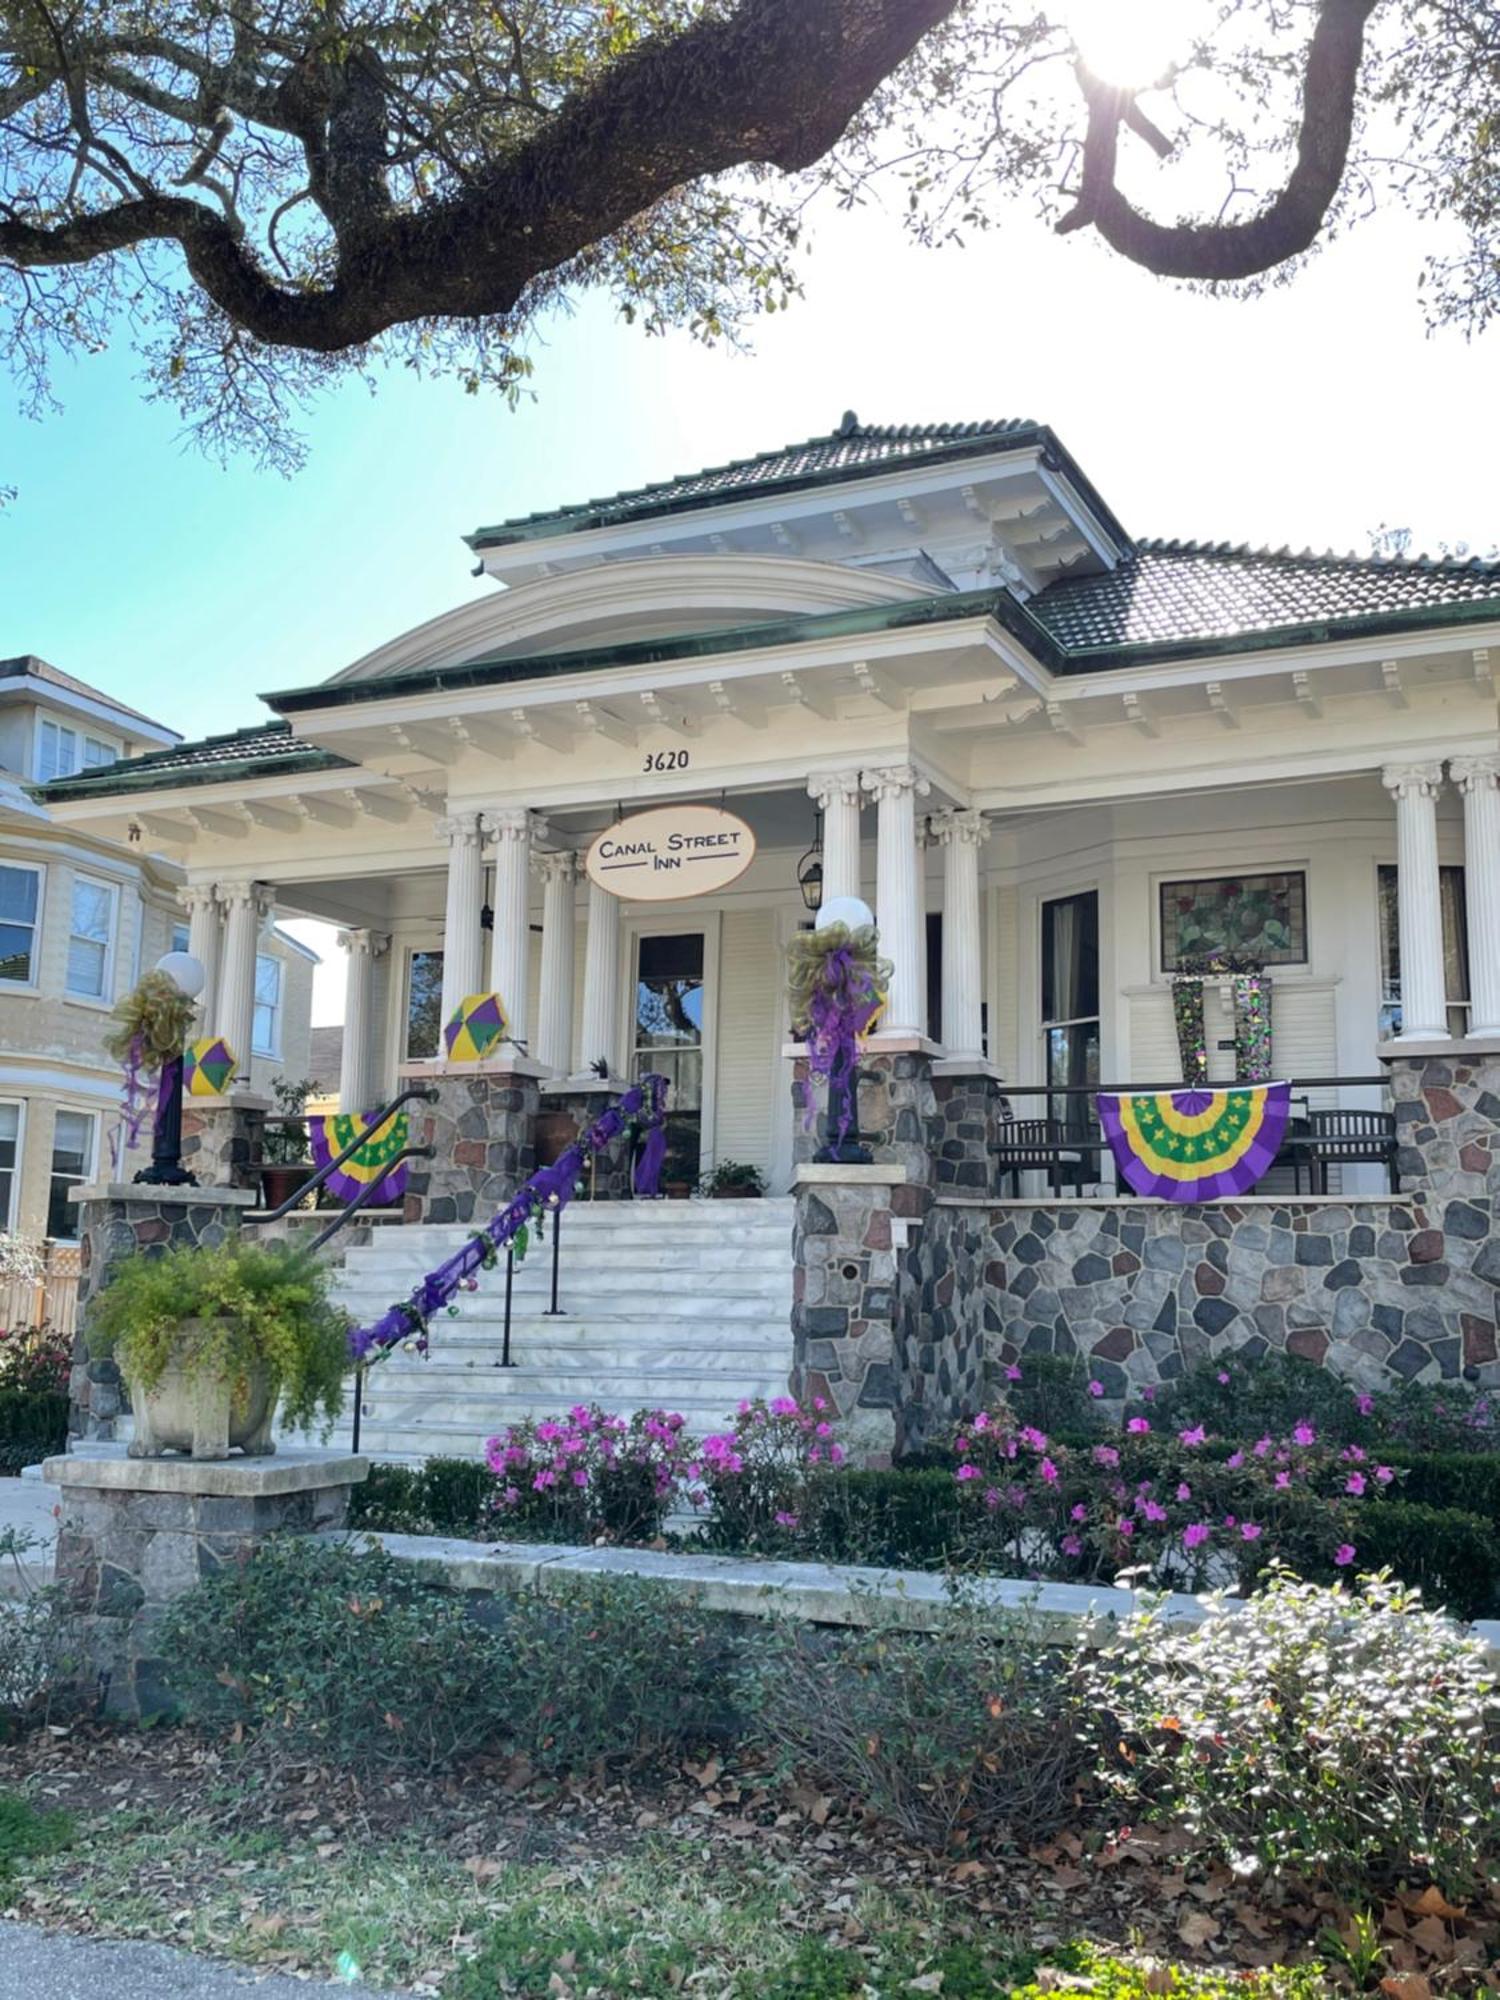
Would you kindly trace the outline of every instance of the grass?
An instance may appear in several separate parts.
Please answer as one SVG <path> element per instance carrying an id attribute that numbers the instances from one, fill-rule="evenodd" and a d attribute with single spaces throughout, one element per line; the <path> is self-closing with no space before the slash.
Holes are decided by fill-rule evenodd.
<path id="1" fill-rule="evenodd" d="M 0 1793 L 0 1886 L 8 1882 L 17 1862 L 55 1854 L 71 1847 L 74 1837 L 74 1825 L 70 1815 L 62 1811 L 41 1812 L 28 1800 L 14 1794 Z"/>

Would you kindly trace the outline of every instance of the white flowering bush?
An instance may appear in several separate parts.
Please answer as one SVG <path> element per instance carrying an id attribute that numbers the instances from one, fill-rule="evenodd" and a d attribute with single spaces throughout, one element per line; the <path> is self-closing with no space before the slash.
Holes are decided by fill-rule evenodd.
<path id="1" fill-rule="evenodd" d="M 1279 1572 L 1240 1612 L 1215 1616 L 1196 1629 L 1169 1631 L 1152 1612 L 1094 1633 L 1077 1658 L 1084 1713 L 1092 1717 L 1101 1772 L 1131 1816 L 1174 1822 L 1241 1875 L 1290 1876 L 1350 1896 L 1402 1878 L 1435 1881 L 1451 1895 L 1473 1891 L 1500 1862 L 1500 1695 L 1481 1644 L 1397 1584 L 1366 1578 L 1355 1591 L 1320 1587 Z"/>

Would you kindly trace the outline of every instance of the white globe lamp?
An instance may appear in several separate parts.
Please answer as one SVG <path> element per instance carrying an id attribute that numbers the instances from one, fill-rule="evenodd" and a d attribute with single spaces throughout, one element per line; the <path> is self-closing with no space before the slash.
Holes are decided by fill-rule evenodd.
<path id="1" fill-rule="evenodd" d="M 874 914 L 866 903 L 856 897 L 834 897 L 821 905 L 814 928 L 817 932 L 841 925 L 851 931 L 871 926 L 875 923 Z"/>
<path id="2" fill-rule="evenodd" d="M 186 951 L 169 951 L 157 961 L 156 970 L 167 976 L 186 998 L 195 999 L 201 995 L 206 985 L 206 969 L 197 957 Z"/>

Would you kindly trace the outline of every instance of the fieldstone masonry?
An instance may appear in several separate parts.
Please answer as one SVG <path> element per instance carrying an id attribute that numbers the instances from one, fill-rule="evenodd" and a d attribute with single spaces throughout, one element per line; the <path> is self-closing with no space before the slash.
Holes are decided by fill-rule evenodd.
<path id="1" fill-rule="evenodd" d="M 224 1099 L 210 1100 L 183 1097 L 182 1162 L 202 1188 L 259 1189 L 257 1163 L 262 1155 L 265 1119 L 271 1108 L 271 1100 L 242 1093 Z"/>
<path id="2" fill-rule="evenodd" d="M 121 1262 L 134 1255 L 152 1256 L 179 1245 L 213 1247 L 238 1230 L 244 1212 L 256 1199 L 250 1191 L 231 1188 L 156 1188 L 130 1183 L 111 1183 L 74 1189 L 71 1198 L 77 1202 L 81 1250 L 77 1326 L 70 1382 L 69 1435 L 79 1441 L 108 1441 L 115 1437 L 117 1424 L 129 1404 L 115 1361 L 89 1359 L 85 1336 L 89 1304 Z"/>
<path id="3" fill-rule="evenodd" d="M 183 1458 L 138 1460 L 80 1454 L 46 1460 L 43 1476 L 60 1489 L 56 1582 L 77 1623 L 80 1644 L 98 1689 L 98 1705 L 105 1713 L 144 1722 L 172 1712 L 175 1706 L 156 1648 L 159 1625 L 169 1603 L 221 1566 L 241 1560 L 270 1534 L 306 1534 L 339 1529 L 345 1522 L 350 1489 L 367 1477 L 368 1460 L 337 1452 L 281 1448 L 274 1460 L 198 1462 Z"/>
<path id="4" fill-rule="evenodd" d="M 434 1146 L 433 1159 L 413 1161 L 405 1205 L 407 1222 L 483 1224 L 536 1169 L 535 1124 L 540 1101 L 537 1077 L 511 1065 L 424 1065 L 420 1076 L 436 1088 L 439 1100 L 431 1106 L 412 1105 L 412 1142 Z"/>

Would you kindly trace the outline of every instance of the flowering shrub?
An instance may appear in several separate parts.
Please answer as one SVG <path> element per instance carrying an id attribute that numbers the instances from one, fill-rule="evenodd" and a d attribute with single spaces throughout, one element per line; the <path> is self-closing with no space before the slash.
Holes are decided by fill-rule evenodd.
<path id="1" fill-rule="evenodd" d="M 1321 1588 L 1279 1573 L 1241 1612 L 1173 1633 L 1150 1614 L 1096 1634 L 1099 1651 L 1080 1650 L 1077 1669 L 1087 1714 L 1094 1716 L 1101 1772 L 1131 1810 L 1172 1823 L 1237 1871 L 1295 1875 L 1357 1898 L 1397 1879 L 1436 1880 L 1452 1895 L 1476 1889 L 1500 1859 L 1500 1700 L 1480 1642 L 1423 1608 L 1405 1587 L 1366 1581 L 1356 1593 Z"/>
<path id="2" fill-rule="evenodd" d="M 0 1329 L 0 1388 L 27 1394 L 53 1394 L 67 1391 L 72 1357 L 72 1338 L 47 1324 Z"/>
<path id="3" fill-rule="evenodd" d="M 691 1475 L 696 1483 L 695 1501 L 710 1508 L 709 1537 L 727 1546 L 760 1552 L 793 1549 L 812 1529 L 826 1499 L 828 1476 L 845 1462 L 846 1452 L 835 1436 L 835 1418 L 824 1398 L 815 1398 L 807 1408 L 788 1396 L 742 1402 L 730 1431 L 703 1439 Z"/>
<path id="4" fill-rule="evenodd" d="M 1393 1486 L 1398 1474 L 1357 1446 L 1323 1445 L 1313 1425 L 1299 1423 L 1285 1439 L 1264 1436 L 1223 1456 L 1200 1424 L 1163 1436 L 1148 1418 L 1135 1418 L 1117 1441 L 1063 1447 L 1032 1425 L 1016 1425 L 1008 1409 L 979 1413 L 953 1435 L 954 1476 L 968 1523 L 962 1541 L 969 1557 L 1012 1574 L 1108 1579 L 1126 1569 L 1143 1569 L 1162 1587 L 1196 1592 L 1234 1582 L 1251 1584 L 1271 1558 L 1290 1562 L 1304 1573 L 1330 1577 L 1358 1558 L 1358 1510 Z"/>
<path id="5" fill-rule="evenodd" d="M 658 1537 L 668 1512 L 689 1481 L 691 1450 L 682 1415 L 658 1410 L 637 1412 L 629 1418 L 605 1412 L 599 1405 L 577 1405 L 565 1417 L 528 1420 L 487 1441 L 486 1461 L 497 1482 L 494 1511 L 525 1534 L 561 1541 L 649 1541 Z"/>

